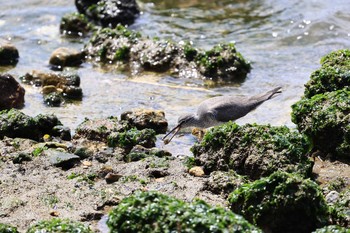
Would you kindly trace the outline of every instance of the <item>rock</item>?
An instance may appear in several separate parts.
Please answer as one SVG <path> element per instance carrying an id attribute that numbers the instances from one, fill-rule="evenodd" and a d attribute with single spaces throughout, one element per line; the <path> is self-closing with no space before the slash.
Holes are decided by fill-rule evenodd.
<path id="1" fill-rule="evenodd" d="M 58 211 L 52 210 L 51 210 L 49 214 L 54 217 L 58 217 L 60 214 Z"/>
<path id="2" fill-rule="evenodd" d="M 166 170 L 164 169 L 150 169 L 148 172 L 148 176 L 151 177 L 158 179 L 159 178 L 165 177 L 171 174 Z"/>
<path id="3" fill-rule="evenodd" d="M 315 95 L 340 90 L 345 88 L 349 89 L 350 83 L 350 49 L 344 49 L 329 53 L 321 59 L 321 68 L 315 71 L 311 74 L 310 79 L 306 85 L 305 83 L 305 90 L 304 95 L 306 98 L 310 98 Z"/>
<path id="4" fill-rule="evenodd" d="M 42 86 L 42 92 L 44 95 L 44 103 L 49 106 L 54 107 L 58 107 L 62 104 L 67 100 L 81 100 L 83 95 L 81 87 L 79 87 L 80 83 L 80 79 L 79 75 L 70 73 L 65 73 L 61 74 L 57 73 L 45 73 L 33 70 L 31 73 L 26 73 L 24 76 L 20 77 L 23 83 L 38 86 Z"/>
<path id="5" fill-rule="evenodd" d="M 135 145 L 128 154 L 124 157 L 124 161 L 127 162 L 139 161 L 140 160 L 149 157 L 157 157 L 161 158 L 166 157 L 170 157 L 172 156 L 170 152 L 156 148 L 156 147 L 151 148 L 147 148 L 143 146 L 139 145 Z"/>
<path id="6" fill-rule="evenodd" d="M 57 125 L 52 128 L 52 135 L 55 136 L 56 136 L 62 139 L 63 140 L 70 141 L 71 139 L 71 135 L 70 128 L 62 125 Z"/>
<path id="7" fill-rule="evenodd" d="M 83 166 L 90 167 L 92 166 L 92 163 L 89 161 L 83 161 L 82 164 Z"/>
<path id="8" fill-rule="evenodd" d="M 98 176 L 101 178 L 105 178 L 109 173 L 114 174 L 115 174 L 115 172 L 111 166 L 103 165 L 99 171 L 98 172 Z"/>
<path id="9" fill-rule="evenodd" d="M 70 86 L 79 87 L 80 83 L 80 76 L 74 73 L 55 73 L 51 72 L 47 73 L 34 70 L 31 73 L 27 73 L 19 78 L 24 82 L 22 83 L 24 83 L 32 85 L 46 87 L 44 86 L 49 86 L 49 87 L 53 86 L 60 89 L 64 89 L 65 87 Z"/>
<path id="10" fill-rule="evenodd" d="M 75 13 L 68 13 L 63 16 L 61 20 L 60 27 L 60 33 L 67 36 L 79 36 L 81 37 L 86 35 L 92 30 L 93 26 L 88 22 L 88 18 L 83 14 Z"/>
<path id="11" fill-rule="evenodd" d="M 0 38 L 0 66 L 5 65 L 16 65 L 18 61 L 19 57 L 19 54 L 17 48 L 12 44 L 4 40 L 1 40 Z"/>
<path id="12" fill-rule="evenodd" d="M 191 149 L 194 155 L 196 165 L 203 167 L 205 173 L 209 174 L 214 171 L 224 171 L 235 170 L 239 175 L 244 175 L 253 180 L 269 175 L 276 171 L 280 170 L 299 173 L 306 177 L 310 177 L 312 170 L 312 162 L 307 158 L 306 154 L 309 150 L 310 144 L 306 137 L 284 126 L 279 127 L 267 125 L 248 124 L 240 126 L 235 123 L 230 122 L 225 124 L 211 129 L 206 132 L 202 141 L 194 145 Z"/>
<path id="13" fill-rule="evenodd" d="M 0 75 L 0 110 L 14 108 L 22 108 L 24 105 L 25 99 L 24 101 L 25 89 L 9 74 L 4 74 Z"/>
<path id="14" fill-rule="evenodd" d="M 341 158 L 350 159 L 350 126 L 349 122 L 350 102 L 350 90 L 343 89 L 338 91 L 328 92 L 322 94 L 318 94 L 310 98 L 303 98 L 292 106 L 292 121 L 296 124 L 298 129 L 301 133 L 306 135 L 311 139 L 314 150 L 319 150 L 325 155 L 330 154 L 332 158 Z"/>
<path id="15" fill-rule="evenodd" d="M 125 132 L 112 132 L 107 138 L 107 142 L 108 146 L 113 147 L 117 147 L 122 148 L 127 152 L 131 150 L 135 145 L 140 145 L 147 148 L 155 147 L 156 138 L 156 134 L 154 130 L 150 129 L 137 130 L 136 128 L 132 128 L 132 129 L 124 131 Z"/>
<path id="16" fill-rule="evenodd" d="M 80 161 L 80 157 L 76 155 L 70 153 L 62 152 L 57 150 L 49 149 L 50 150 L 45 150 L 45 154 L 49 159 L 50 163 L 54 166 L 63 168 L 64 169 L 68 169 L 72 167 L 77 163 Z"/>
<path id="17" fill-rule="evenodd" d="M 201 177 L 205 175 L 204 171 L 202 170 L 204 169 L 198 166 L 195 166 L 189 169 L 189 174 L 196 177 Z"/>
<path id="18" fill-rule="evenodd" d="M 62 47 L 57 49 L 52 53 L 50 58 L 49 63 L 55 71 L 56 70 L 61 70 L 65 67 L 71 67 L 78 66 L 83 63 L 83 62 L 85 58 L 85 53 L 82 51 L 78 51 L 74 49 Z"/>
<path id="19" fill-rule="evenodd" d="M 130 55 L 130 51 L 133 45 L 137 43 L 141 38 L 141 34 L 135 31 L 131 31 L 120 25 L 119 25 L 114 29 L 106 28 L 98 30 L 90 39 L 88 43 L 85 45 L 84 49 L 87 55 L 87 57 L 90 61 L 106 63 L 117 63 L 129 62 Z"/>
<path id="20" fill-rule="evenodd" d="M 62 136 L 54 132 L 53 127 L 62 125 L 55 115 L 46 115 L 40 114 L 36 117 L 32 117 L 28 116 L 16 109 L 12 109 L 10 110 L 6 110 L 0 111 L 0 138 L 1 140 L 4 136 L 14 138 L 18 137 L 22 138 L 26 138 L 38 141 L 42 141 L 45 134 L 56 136 Z"/>
<path id="21" fill-rule="evenodd" d="M 253 222 L 265 232 L 278 233 L 282 232 L 287 233 L 295 233 L 293 232 L 307 233 L 312 231 L 319 227 L 327 225 L 329 216 L 328 208 L 321 191 L 316 183 L 310 179 L 306 179 L 296 174 L 291 174 L 283 172 L 276 172 L 271 175 L 251 183 L 244 184 L 233 192 L 228 198 L 232 211 L 245 217 L 248 221 Z"/>
<path id="22" fill-rule="evenodd" d="M 128 129 L 129 129 L 129 125 L 119 122 L 117 117 L 108 117 L 110 118 L 102 119 L 97 119 L 91 120 L 87 118 L 80 124 L 78 126 L 76 130 L 76 134 L 74 136 L 75 139 L 82 138 L 87 138 L 85 139 L 100 141 L 107 142 L 107 137 L 113 132 L 122 132 Z"/>
<path id="23" fill-rule="evenodd" d="M 89 233 L 93 233 L 93 232 L 90 228 L 79 222 L 74 221 L 69 219 L 65 219 L 53 218 L 51 220 L 47 220 L 41 221 L 29 227 L 27 231 L 27 233 L 48 232 L 70 232 Z"/>
<path id="24" fill-rule="evenodd" d="M 20 164 L 24 162 L 25 161 L 30 161 L 32 160 L 32 156 L 28 153 L 22 152 L 18 152 L 14 153 L 16 154 L 12 160 L 14 164 Z"/>
<path id="25" fill-rule="evenodd" d="M 42 93 L 45 95 L 47 95 L 54 92 L 60 92 L 60 90 L 53 85 L 47 85 L 49 86 L 44 86 L 42 89 Z"/>
<path id="26" fill-rule="evenodd" d="M 325 198 L 326 198 L 327 203 L 335 203 L 339 198 L 339 193 L 336 191 L 332 191 L 328 193 Z"/>
<path id="27" fill-rule="evenodd" d="M 64 98 L 63 97 L 60 93 L 55 92 L 51 92 L 53 93 L 50 93 L 44 96 L 44 102 L 47 106 L 52 107 L 60 107 L 63 102 L 64 102 Z"/>
<path id="28" fill-rule="evenodd" d="M 130 55 L 132 61 L 139 63 L 144 70 L 159 72 L 164 72 L 169 70 L 173 64 L 174 58 L 178 56 L 180 52 L 180 50 L 178 46 L 172 42 L 168 41 L 143 40 L 142 40 L 133 46 Z"/>
<path id="29" fill-rule="evenodd" d="M 219 44 L 215 46 L 210 50 L 203 53 L 199 53 L 195 58 L 196 63 L 200 72 L 206 77 L 210 79 L 218 80 L 218 79 L 230 81 L 232 80 L 239 81 L 244 79 L 250 71 L 251 69 L 250 63 L 246 61 L 240 53 L 236 49 L 234 43 L 230 43 L 226 44 Z"/>
<path id="30" fill-rule="evenodd" d="M 313 233 L 349 233 L 350 231 L 348 228 L 335 225 L 328 225 L 330 226 L 326 226 L 322 228 L 320 228 L 312 232 Z"/>
<path id="31" fill-rule="evenodd" d="M 168 123 L 166 119 L 165 118 L 165 113 L 162 111 L 160 111 L 139 109 L 138 110 L 132 111 L 127 111 L 121 114 L 121 120 L 124 120 L 128 122 L 132 127 L 136 127 L 139 131 L 140 130 L 147 128 L 154 129 L 157 134 L 161 134 L 166 133 L 167 127 L 168 127 Z"/>
<path id="32" fill-rule="evenodd" d="M 74 154 L 78 155 L 81 159 L 85 159 L 91 157 L 92 157 L 94 152 L 91 150 L 90 150 L 86 147 L 82 146 L 78 146 L 74 151 Z"/>
<path id="33" fill-rule="evenodd" d="M 123 199 L 109 214 L 107 222 L 110 232 L 178 232 L 180 228 L 182 232 L 215 232 L 229 232 L 229 229 L 240 229 L 236 232 L 254 232 L 258 233 L 262 232 L 241 217 L 221 207 L 214 207 L 201 200 L 195 200 L 189 203 L 155 192 L 137 192 Z"/>
<path id="34" fill-rule="evenodd" d="M 75 0 L 75 4 L 79 12 L 80 13 L 86 15 L 89 19 L 94 21 L 95 23 L 104 27 L 109 27 L 114 28 L 119 24 L 128 25 L 132 24 L 136 18 L 140 14 L 136 1 L 134 0 L 92 0 L 94 1 L 88 0 Z"/>
<path id="35" fill-rule="evenodd" d="M 232 43 L 215 45 L 211 50 L 206 51 L 194 48 L 190 43 L 176 43 L 165 40 L 153 39 L 143 36 L 135 31 L 129 30 L 119 24 L 115 29 L 105 28 L 97 31 L 91 38 L 89 42 L 85 45 L 85 49 L 88 60 L 97 63 L 114 64 L 121 68 L 129 68 L 131 75 L 136 75 L 145 70 L 157 72 L 170 72 L 172 76 L 177 76 L 181 78 L 190 78 L 205 79 L 213 83 L 230 82 L 241 82 L 251 70 L 250 63 L 245 60 Z"/>
<path id="36" fill-rule="evenodd" d="M 105 179 L 108 184 L 113 183 L 119 180 L 119 179 L 123 176 L 115 173 L 113 173 L 109 172 L 105 177 Z"/>
<path id="37" fill-rule="evenodd" d="M 0 223 L 0 232 L 5 233 L 19 233 L 17 229 L 17 228 L 7 224 Z"/>
<path id="38" fill-rule="evenodd" d="M 204 185 L 203 189 L 206 190 L 210 191 L 216 194 L 222 195 L 226 197 L 232 192 L 236 189 L 240 187 L 242 184 L 247 182 L 247 180 L 245 177 L 238 175 L 235 171 L 231 170 L 229 171 L 215 171 L 211 173 L 209 178 L 204 184 Z"/>
<path id="39" fill-rule="evenodd" d="M 334 202 L 330 202 L 331 218 L 333 224 L 336 224 L 345 227 L 349 227 L 350 225 L 350 189 L 348 186 L 346 189 L 341 192 L 337 194 L 332 194 L 331 193 L 332 197 L 327 195 L 330 201 L 336 201 Z"/>

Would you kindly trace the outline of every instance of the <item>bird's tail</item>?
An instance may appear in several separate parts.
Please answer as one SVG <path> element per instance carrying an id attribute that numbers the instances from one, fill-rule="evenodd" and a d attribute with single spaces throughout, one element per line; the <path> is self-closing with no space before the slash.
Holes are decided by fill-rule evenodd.
<path id="1" fill-rule="evenodd" d="M 282 91 L 281 92 L 282 87 L 280 86 L 278 87 L 277 87 L 263 94 L 260 94 L 253 97 L 251 98 L 253 99 L 257 102 L 259 103 L 259 102 L 261 103 L 272 98 L 277 94 L 281 93 Z"/>

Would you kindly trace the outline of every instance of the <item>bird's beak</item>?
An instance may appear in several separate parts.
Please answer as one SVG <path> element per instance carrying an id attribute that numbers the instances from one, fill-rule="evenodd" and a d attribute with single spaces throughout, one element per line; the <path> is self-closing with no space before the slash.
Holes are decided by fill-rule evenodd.
<path id="1" fill-rule="evenodd" d="M 167 144 L 168 144 L 178 132 L 181 128 L 181 125 L 183 124 L 178 124 L 178 125 L 168 132 L 162 139 L 166 145 Z M 169 139 L 165 139 L 172 133 L 174 132 L 174 133 Z"/>

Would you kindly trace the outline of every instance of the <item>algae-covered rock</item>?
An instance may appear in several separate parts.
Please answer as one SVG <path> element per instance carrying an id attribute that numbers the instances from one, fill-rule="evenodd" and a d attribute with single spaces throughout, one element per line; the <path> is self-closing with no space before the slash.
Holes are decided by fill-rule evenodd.
<path id="1" fill-rule="evenodd" d="M 7 224 L 0 223 L 0 233 L 18 233 L 18 232 L 17 228 Z"/>
<path id="2" fill-rule="evenodd" d="M 321 68 L 315 71 L 311 75 L 310 80 L 305 86 L 305 97 L 310 98 L 317 94 L 339 90 L 350 87 L 350 49 L 344 49 L 333 52 L 325 56 L 321 60 Z"/>
<path id="3" fill-rule="evenodd" d="M 147 128 L 153 129 L 158 134 L 166 133 L 167 127 L 168 127 L 168 123 L 166 119 L 165 118 L 165 113 L 162 111 L 149 110 L 137 109 L 139 110 L 131 111 L 127 111 L 121 114 L 121 120 L 124 120 L 128 122 L 128 124 L 140 130 Z"/>
<path id="4" fill-rule="evenodd" d="M 107 142 L 107 137 L 113 132 L 123 132 L 128 129 L 130 128 L 130 126 L 124 122 L 120 122 L 117 117 L 107 117 L 109 118 L 101 119 L 90 119 L 86 118 L 81 124 L 79 124 L 76 130 L 76 134 L 74 136 L 75 139 L 80 138 L 87 138 L 85 139 L 100 141 Z"/>
<path id="5" fill-rule="evenodd" d="M 119 147 L 125 149 L 126 151 L 130 151 L 135 145 L 140 145 L 147 148 L 150 148 L 155 146 L 156 138 L 156 134 L 154 130 L 150 129 L 137 130 L 136 128 L 132 128 L 123 132 L 114 132 L 110 134 L 107 138 L 107 142 L 109 146 L 114 147 Z"/>
<path id="6" fill-rule="evenodd" d="M 68 13 L 63 16 L 60 23 L 60 33 L 64 35 L 71 36 L 84 36 L 90 32 L 93 28 L 92 24 L 88 22 L 88 18 L 83 14 L 75 13 Z"/>
<path id="7" fill-rule="evenodd" d="M 134 31 L 129 30 L 119 24 L 115 29 L 104 28 L 95 32 L 89 41 L 85 46 L 85 50 L 88 55 L 87 59 L 97 62 L 109 63 L 110 62 L 114 63 L 117 62 L 125 62 L 129 61 L 130 56 L 130 52 L 132 45 L 136 43 L 141 38 L 141 34 Z"/>
<path id="8" fill-rule="evenodd" d="M 203 53 L 199 53 L 195 58 L 199 68 L 199 70 L 204 76 L 209 78 L 216 79 L 220 78 L 224 80 L 240 80 L 245 77 L 250 72 L 251 66 L 236 49 L 234 43 L 230 43 L 226 44 L 220 44 L 215 46 L 210 50 Z"/>
<path id="9" fill-rule="evenodd" d="M 339 194 L 339 196 L 335 202 L 329 204 L 331 208 L 330 209 L 331 211 L 332 223 L 346 227 L 350 227 L 350 188 L 347 188 Z"/>
<path id="10" fill-rule="evenodd" d="M 325 226 L 327 227 L 320 228 L 312 232 L 313 233 L 350 233 L 350 229 L 348 228 L 343 227 L 335 225 L 331 225 L 329 226 Z"/>
<path id="11" fill-rule="evenodd" d="M 18 110 L 12 109 L 10 110 L 6 110 L 0 111 L 0 138 L 7 137 L 16 138 L 16 137 L 32 139 L 37 141 L 41 141 L 43 136 L 46 134 L 59 137 L 62 135 L 53 128 L 62 124 L 55 115 L 43 115 L 41 114 L 35 117 L 31 117 L 26 115 Z"/>
<path id="12" fill-rule="evenodd" d="M 267 176 L 278 170 L 290 172 L 297 172 L 307 176 L 311 175 L 312 164 L 306 156 L 310 146 L 309 142 L 306 137 L 284 126 L 278 127 L 267 125 L 248 124 L 240 126 L 235 123 L 230 122 L 221 126 L 212 128 L 204 136 L 202 142 L 194 145 L 191 149 L 194 155 L 196 164 L 204 167 L 204 170 L 207 174 L 213 171 L 219 170 L 223 171 L 234 170 L 240 175 L 244 175 L 251 179 L 258 179 L 263 176 Z"/>
<path id="13" fill-rule="evenodd" d="M 215 171 L 211 173 L 208 180 L 204 183 L 204 187 L 203 188 L 204 190 L 208 190 L 216 194 L 227 196 L 233 191 L 239 187 L 243 184 L 247 182 L 246 178 L 242 176 L 237 174 L 235 171 L 231 170 L 229 171 Z"/>
<path id="14" fill-rule="evenodd" d="M 95 22 L 95 23 L 104 27 L 109 27 L 114 28 L 117 24 L 129 25 L 133 23 L 138 16 L 140 12 L 139 11 L 138 6 L 135 0 L 75 0 L 75 4 L 79 12 L 87 16 L 91 20 Z"/>
<path id="15" fill-rule="evenodd" d="M 92 233 L 94 232 L 90 230 L 90 228 L 79 222 L 73 221 L 68 219 L 64 219 L 54 218 L 53 219 L 45 221 L 41 221 L 36 224 L 32 226 L 28 229 L 27 233 L 43 233 L 41 232 L 50 233 Z"/>
<path id="16" fill-rule="evenodd" d="M 256 225 L 266 232 L 278 233 L 282 232 L 289 233 L 295 232 L 308 233 L 327 224 L 329 215 L 328 207 L 320 190 L 318 185 L 313 181 L 309 179 L 305 179 L 297 174 L 291 174 L 283 172 L 276 172 L 269 176 L 243 185 L 230 194 L 229 199 L 231 206 L 231 210 L 236 213 L 243 215 L 247 220 Z"/>
<path id="17" fill-rule="evenodd" d="M 137 62 L 145 70 L 159 72 L 164 72 L 169 70 L 175 65 L 174 63 L 176 59 L 179 55 L 180 49 L 178 45 L 170 41 L 164 40 L 155 40 L 143 39 L 134 45 L 131 51 L 131 61 Z"/>
<path id="18" fill-rule="evenodd" d="M 213 207 L 200 200 L 190 203 L 186 203 L 180 200 L 154 192 L 137 192 L 137 193 L 122 200 L 115 209 L 110 212 L 107 224 L 111 232 L 138 232 L 142 233 L 173 232 L 189 232 L 187 233 L 206 232 L 210 233 L 221 232 L 257 232 L 262 232 L 250 224 L 240 216 L 219 207 Z"/>
<path id="19" fill-rule="evenodd" d="M 50 107 L 60 107 L 63 102 L 64 104 L 64 99 L 61 93 L 53 92 L 51 92 L 43 97 L 43 100 L 46 105 Z"/>
<path id="20" fill-rule="evenodd" d="M 151 148 L 147 148 L 140 145 L 135 145 L 131 150 L 124 158 L 125 161 L 128 162 L 136 161 L 149 157 L 157 157 L 161 158 L 166 157 L 171 157 L 171 153 L 167 151 L 156 148 L 157 147 Z"/>
<path id="21" fill-rule="evenodd" d="M 131 74 L 135 75 L 145 70 L 156 72 L 167 72 L 174 76 L 185 78 L 191 78 L 204 79 L 216 81 L 230 81 L 228 82 L 242 81 L 249 72 L 251 68 L 250 63 L 245 60 L 232 43 L 224 44 L 220 44 L 207 51 L 194 48 L 191 43 L 181 41 L 177 43 L 167 40 L 162 40 L 155 38 L 144 37 L 140 34 L 134 31 L 129 30 L 119 24 L 115 29 L 104 28 L 96 32 L 90 40 L 84 47 L 90 61 L 107 64 L 117 64 L 121 68 L 129 68 Z"/>
<path id="22" fill-rule="evenodd" d="M 316 95 L 309 99 L 303 98 L 292 106 L 292 120 L 297 126 L 300 132 L 307 135 L 312 141 L 314 148 L 319 150 L 326 154 L 328 153 L 334 156 L 350 158 L 350 100 L 350 90 L 340 90 Z"/>

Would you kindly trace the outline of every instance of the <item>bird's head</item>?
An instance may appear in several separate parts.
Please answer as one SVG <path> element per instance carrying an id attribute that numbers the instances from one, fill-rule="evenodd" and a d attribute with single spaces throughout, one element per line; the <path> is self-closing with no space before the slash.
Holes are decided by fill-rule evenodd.
<path id="1" fill-rule="evenodd" d="M 162 140 L 166 143 L 165 144 L 169 143 L 172 139 L 178 132 L 180 129 L 189 127 L 193 126 L 192 123 L 194 121 L 195 117 L 193 114 L 184 114 L 186 115 L 181 115 L 178 119 L 178 124 L 164 136 Z M 174 132 L 174 133 L 169 139 L 165 139 L 172 133 Z"/>

